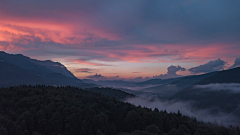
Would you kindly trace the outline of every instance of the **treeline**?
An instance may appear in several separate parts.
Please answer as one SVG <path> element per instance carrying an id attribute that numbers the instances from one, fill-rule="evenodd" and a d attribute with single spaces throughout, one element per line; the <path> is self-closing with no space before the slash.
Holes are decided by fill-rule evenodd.
<path id="1" fill-rule="evenodd" d="M 135 95 L 131 94 L 128 93 L 120 90 L 108 87 L 100 87 L 102 88 L 96 87 L 92 87 L 94 88 L 85 88 L 84 90 L 95 92 L 97 92 L 110 97 L 114 97 L 118 100 L 125 100 L 126 98 L 135 97 Z"/>
<path id="2" fill-rule="evenodd" d="M 64 87 L 42 86 L 22 86 L 6 88 L 0 88 L 0 135 L 104 135 L 127 134 L 138 135 L 239 135 L 239 128 L 233 129 L 213 125 L 210 123 L 197 122 L 195 118 L 184 116 L 179 112 L 177 113 L 168 113 L 165 111 L 160 111 L 156 109 L 153 110 L 139 106 L 138 107 L 130 104 L 121 102 L 112 97 L 105 96 L 100 93 L 82 90 L 76 87 Z"/>

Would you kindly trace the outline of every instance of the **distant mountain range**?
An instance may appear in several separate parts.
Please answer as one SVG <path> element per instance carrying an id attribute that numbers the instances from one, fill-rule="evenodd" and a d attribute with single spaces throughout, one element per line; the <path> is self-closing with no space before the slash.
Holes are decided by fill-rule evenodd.
<path id="1" fill-rule="evenodd" d="M 34 85 L 38 84 L 53 85 L 68 85 L 82 87 L 87 87 L 96 86 L 94 85 L 90 85 L 77 78 L 69 71 L 67 69 L 65 66 L 58 62 L 54 62 L 49 60 L 43 61 L 38 60 L 27 57 L 20 54 L 16 54 L 16 55 L 6 53 L 2 51 L 0 53 L 0 87 L 5 87 L 21 85 L 25 84 L 26 85 Z"/>
<path id="2" fill-rule="evenodd" d="M 194 75 L 176 78 L 167 79 L 161 80 L 163 79 L 152 79 L 147 81 L 141 82 L 131 82 L 120 80 L 92 81 L 94 80 L 82 80 L 87 82 L 105 86 L 111 86 L 126 92 L 131 93 L 135 95 L 144 95 L 150 97 L 152 96 L 155 100 L 157 96 L 157 98 L 163 101 L 180 102 L 178 101 L 191 103 L 197 109 L 206 109 L 210 111 L 210 113 L 214 114 L 219 112 L 223 112 L 229 114 L 233 114 L 236 116 L 240 116 L 240 67 L 232 69 L 214 72 L 198 75 Z"/>
<path id="3" fill-rule="evenodd" d="M 142 91 L 146 91 L 154 93 L 159 95 L 163 98 L 166 99 L 170 97 L 176 93 L 182 90 L 195 83 L 211 76 L 217 73 L 218 72 L 211 72 L 213 73 L 209 73 L 200 75 L 194 75 L 182 77 L 169 79 L 163 80 L 160 83 L 160 85 L 155 86 L 143 89 L 142 90 Z"/>
<path id="4" fill-rule="evenodd" d="M 83 82 L 87 83 L 91 83 L 102 86 L 113 87 L 122 87 L 131 86 L 135 86 L 136 84 L 136 82 L 127 81 L 121 80 L 102 80 L 96 81 L 89 79 L 82 79 Z"/>
<path id="5" fill-rule="evenodd" d="M 137 95 L 146 94 L 150 94 L 157 95 L 163 99 L 167 99 L 172 96 L 176 93 L 180 91 L 197 82 L 207 78 L 219 72 L 210 72 L 212 73 L 208 73 L 200 75 L 194 75 L 182 77 L 166 79 L 151 79 L 146 81 L 140 82 L 135 82 L 120 80 L 106 80 L 96 81 L 89 79 L 83 79 L 82 81 L 86 83 L 90 83 L 95 84 L 101 86 L 117 88 L 129 93 L 131 93 Z"/>

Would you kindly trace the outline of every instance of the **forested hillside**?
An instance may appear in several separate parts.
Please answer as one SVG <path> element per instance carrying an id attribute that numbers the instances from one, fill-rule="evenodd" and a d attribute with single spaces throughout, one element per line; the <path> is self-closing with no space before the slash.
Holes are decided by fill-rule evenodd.
<path id="1" fill-rule="evenodd" d="M 180 112 L 176 113 L 168 113 L 164 111 L 156 109 L 153 110 L 139 106 L 135 106 L 128 103 L 121 102 L 112 97 L 108 97 L 96 92 L 82 90 L 76 87 L 62 87 L 42 86 L 22 86 L 6 88 L 0 88 L 0 135 L 97 135 L 113 135 L 118 134 L 125 135 L 129 134 L 136 135 L 203 135 L 235 135 L 239 134 L 239 128 L 227 128 L 210 124 L 199 122 L 194 118 L 183 116 Z"/>
<path id="2" fill-rule="evenodd" d="M 135 95 L 131 94 L 128 93 L 123 91 L 107 87 L 101 87 L 103 88 L 96 87 L 92 87 L 94 88 L 89 88 L 83 89 L 89 91 L 98 92 L 102 94 L 110 97 L 114 97 L 119 100 L 125 100 L 126 98 L 135 97 Z"/>

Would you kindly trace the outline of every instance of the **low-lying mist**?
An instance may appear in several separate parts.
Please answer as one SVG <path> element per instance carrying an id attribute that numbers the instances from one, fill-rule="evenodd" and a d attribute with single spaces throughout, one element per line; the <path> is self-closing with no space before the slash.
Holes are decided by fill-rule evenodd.
<path id="1" fill-rule="evenodd" d="M 122 87 L 120 88 L 125 88 L 131 90 L 137 91 L 147 88 L 149 88 L 162 85 L 163 84 L 156 84 L 158 85 L 153 85 L 141 86 L 127 87 Z"/>
<path id="2" fill-rule="evenodd" d="M 240 124 L 240 119 L 235 116 L 231 114 L 227 114 L 222 112 L 218 112 L 217 114 L 211 114 L 211 109 L 207 109 L 203 110 L 204 109 L 198 110 L 200 109 L 194 109 L 193 104 L 192 102 L 181 102 L 167 101 L 163 101 L 157 100 L 155 97 L 154 99 L 148 96 L 144 97 L 144 95 L 141 95 L 141 97 L 137 97 L 131 98 L 126 99 L 125 102 L 128 102 L 135 105 L 140 105 L 143 107 L 151 108 L 152 109 L 157 108 L 160 110 L 165 110 L 168 112 L 173 112 L 177 113 L 179 111 L 178 110 L 184 115 L 191 117 L 195 117 L 198 121 L 209 122 L 216 124 L 221 125 L 228 127 L 231 125 L 234 126 L 239 126 Z"/>
<path id="3" fill-rule="evenodd" d="M 223 90 L 227 90 L 231 92 L 240 93 L 240 83 L 212 83 L 214 84 L 200 85 L 196 85 L 193 87 L 198 88 L 205 89 L 207 88 L 211 90 L 218 91 Z"/>

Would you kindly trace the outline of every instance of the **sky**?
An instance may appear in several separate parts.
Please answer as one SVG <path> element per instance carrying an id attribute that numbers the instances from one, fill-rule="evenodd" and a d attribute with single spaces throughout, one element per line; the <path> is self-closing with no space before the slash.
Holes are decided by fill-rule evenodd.
<path id="1" fill-rule="evenodd" d="M 14 54 L 22 54 L 35 59 L 57 61 L 65 65 L 73 74 L 79 78 L 105 79 L 132 78 L 140 79 L 149 78 L 169 78 L 184 75 L 198 74 L 231 68 L 240 66 L 240 0 L 67 0 L 10 0 L 0 0 L 0 50 Z"/>

